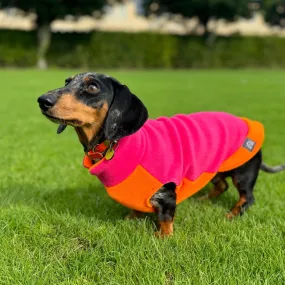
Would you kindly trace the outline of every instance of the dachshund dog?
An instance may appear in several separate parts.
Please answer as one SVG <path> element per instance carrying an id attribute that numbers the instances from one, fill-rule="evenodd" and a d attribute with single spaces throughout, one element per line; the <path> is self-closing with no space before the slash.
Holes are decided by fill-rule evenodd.
<path id="1" fill-rule="evenodd" d="M 123 85 L 115 79 L 104 74 L 90 73 L 83 73 L 66 79 L 65 86 L 48 92 L 38 98 L 39 106 L 43 115 L 53 122 L 59 124 L 58 133 L 62 132 L 68 124 L 74 128 L 85 152 L 84 165 L 91 173 L 99 178 L 112 198 L 124 205 L 132 209 L 130 218 L 142 216 L 143 212 L 156 212 L 158 220 L 158 236 L 166 236 L 173 233 L 173 222 L 176 205 L 198 191 L 211 181 L 213 186 L 209 193 L 200 199 L 206 199 L 217 197 L 227 190 L 228 186 L 226 178 L 230 176 L 239 193 L 240 199 L 226 215 L 229 219 L 242 214 L 254 201 L 253 191 L 260 169 L 266 172 L 274 173 L 285 169 L 285 165 L 270 167 L 262 163 L 261 147 L 263 139 L 263 128 L 260 123 L 236 117 L 232 115 L 220 112 L 204 112 L 187 115 L 178 115 L 171 118 L 148 119 L 148 111 L 140 99 L 130 92 L 127 86 Z"/>

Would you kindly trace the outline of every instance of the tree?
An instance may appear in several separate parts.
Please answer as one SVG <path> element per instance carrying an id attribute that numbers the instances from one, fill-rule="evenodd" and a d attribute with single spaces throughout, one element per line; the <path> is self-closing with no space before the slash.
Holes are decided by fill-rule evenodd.
<path id="1" fill-rule="evenodd" d="M 266 22 L 273 26 L 276 26 L 285 27 L 285 0 L 264 0 L 264 2 L 262 8 L 264 12 L 264 17 Z"/>
<path id="2" fill-rule="evenodd" d="M 248 18 L 250 16 L 250 12 L 248 8 L 248 0 L 178 0 L 174 1 L 170 0 L 141 0 L 144 1 L 144 10 L 146 15 L 153 13 L 159 15 L 164 13 L 179 14 L 187 18 L 197 17 L 200 24 L 204 27 L 205 35 L 208 35 L 209 33 L 207 26 L 210 19 L 224 19 L 228 21 L 233 21 L 239 16 Z"/>
<path id="3" fill-rule="evenodd" d="M 51 39 L 51 23 L 56 19 L 64 18 L 65 16 L 70 15 L 78 16 L 83 15 L 92 15 L 96 11 L 102 11 L 107 1 L 103 0 L 0 0 L 0 8 L 17 8 L 22 10 L 28 13 L 32 12 L 36 13 L 37 16 L 35 24 L 36 25 L 38 41 L 38 53 L 37 64 L 39 68 L 46 68 L 47 64 L 45 58 L 47 52 L 50 45 Z"/>

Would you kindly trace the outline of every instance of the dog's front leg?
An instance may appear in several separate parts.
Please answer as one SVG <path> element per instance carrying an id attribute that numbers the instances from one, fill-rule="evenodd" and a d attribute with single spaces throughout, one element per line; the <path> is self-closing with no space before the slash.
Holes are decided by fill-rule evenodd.
<path id="1" fill-rule="evenodd" d="M 171 235 L 173 232 L 173 225 L 174 217 L 176 206 L 176 194 L 175 190 L 176 186 L 174 183 L 170 183 L 166 184 L 154 194 L 150 200 L 151 205 L 155 208 L 155 212 L 157 213 L 158 223 L 158 230 L 155 234 L 159 237 L 163 237 Z"/>

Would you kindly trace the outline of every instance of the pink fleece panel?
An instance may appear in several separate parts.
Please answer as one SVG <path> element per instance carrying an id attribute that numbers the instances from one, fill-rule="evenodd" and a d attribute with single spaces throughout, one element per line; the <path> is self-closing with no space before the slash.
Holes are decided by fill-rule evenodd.
<path id="1" fill-rule="evenodd" d="M 134 134 L 120 140 L 118 147 L 112 160 L 109 161 L 105 160 L 90 169 L 90 173 L 97 176 L 106 187 L 115 186 L 127 178 L 134 170 L 139 165 L 143 166 L 152 175 L 163 184 L 173 182 L 178 186 L 184 178 L 194 182 L 203 172 L 216 173 L 223 162 L 239 149 L 243 143 L 248 132 L 248 126 L 243 120 L 230 114 L 219 112 L 201 112 L 188 115 L 178 115 L 170 118 L 162 117 L 155 120 L 148 120 L 140 130 Z"/>

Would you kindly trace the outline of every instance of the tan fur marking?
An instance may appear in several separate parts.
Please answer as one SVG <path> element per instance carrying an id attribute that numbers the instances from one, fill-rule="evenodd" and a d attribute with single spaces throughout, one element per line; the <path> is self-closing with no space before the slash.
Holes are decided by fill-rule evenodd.
<path id="1" fill-rule="evenodd" d="M 224 193 L 227 187 L 227 186 L 226 182 L 222 179 L 220 179 L 209 192 L 209 193 L 202 196 L 198 198 L 200 201 L 218 197 L 219 196 L 223 193 Z"/>
<path id="2" fill-rule="evenodd" d="M 242 207 L 247 201 L 246 197 L 245 195 L 241 195 L 239 200 L 235 205 L 230 212 L 231 213 L 227 213 L 226 216 L 229 219 L 231 219 L 236 216 L 240 214 L 242 209 Z"/>
<path id="3" fill-rule="evenodd" d="M 100 129 L 103 122 L 100 122 L 100 124 L 101 125 L 95 124 L 91 126 L 84 126 L 81 128 L 85 135 L 88 142 L 89 143 L 94 137 L 98 132 Z"/>
<path id="4" fill-rule="evenodd" d="M 85 136 L 88 143 L 84 145 L 88 146 L 88 144 L 94 137 L 99 131 L 101 129 L 107 113 L 108 111 L 108 106 L 106 102 L 105 102 L 100 110 L 96 110 L 94 118 L 94 121 L 90 124 L 83 125 L 81 128 Z"/>
<path id="5" fill-rule="evenodd" d="M 225 190 L 226 190 L 227 186 L 226 182 L 224 180 L 220 179 L 211 190 L 209 193 L 209 198 L 212 198 L 220 196 Z"/>
<path id="6" fill-rule="evenodd" d="M 90 81 L 91 78 L 89 76 L 85 76 L 87 77 L 84 77 L 83 81 L 86 82 Z"/>
<path id="7" fill-rule="evenodd" d="M 100 123 L 102 117 L 106 115 L 108 108 L 106 101 L 103 106 L 100 110 L 95 109 L 84 104 L 77 100 L 74 96 L 70 94 L 65 94 L 67 95 L 62 95 L 56 104 L 51 110 L 50 113 L 51 115 L 64 120 L 77 120 L 82 122 L 82 125 L 92 125 L 97 122 Z"/>
<path id="8" fill-rule="evenodd" d="M 70 124 L 74 126 L 81 143 L 83 143 L 86 147 L 91 140 L 98 132 L 102 126 L 108 111 L 108 106 L 107 102 L 104 102 L 103 106 L 99 109 L 92 108 L 82 103 L 76 99 L 72 94 L 66 94 L 62 95 L 56 104 L 51 110 L 50 115 L 66 121 L 73 120 L 77 120 L 78 123 Z"/>
<path id="9" fill-rule="evenodd" d="M 162 237 L 162 238 L 173 234 L 173 221 L 168 221 L 164 222 L 159 222 L 159 231 L 158 231 L 154 234 L 158 237 Z"/>

